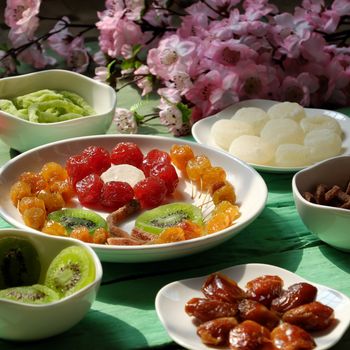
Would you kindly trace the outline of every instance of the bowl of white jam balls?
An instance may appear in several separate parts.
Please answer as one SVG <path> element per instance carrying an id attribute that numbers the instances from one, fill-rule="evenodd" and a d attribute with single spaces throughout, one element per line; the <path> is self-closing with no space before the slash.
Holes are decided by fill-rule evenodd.
<path id="1" fill-rule="evenodd" d="M 278 169 L 302 168 L 318 162 L 344 153 L 344 143 L 345 136 L 343 125 L 350 126 L 350 120 L 340 113 L 325 110 L 304 108 L 296 102 L 280 102 L 264 100 L 250 100 L 254 102 L 249 105 L 249 101 L 244 101 L 229 117 L 229 110 L 214 117 L 210 123 L 209 133 L 210 143 L 226 151 L 240 159 L 254 166 L 268 167 Z M 194 132 L 194 138 L 202 144 L 204 142 L 195 136 L 199 134 L 199 126 Z"/>
<path id="2" fill-rule="evenodd" d="M 106 133 L 112 123 L 116 102 L 116 93 L 114 89 L 107 85 L 77 73 L 65 70 L 58 70 L 54 69 L 0 79 L 0 136 L 3 142 L 13 149 L 22 152 L 44 144 L 64 139 L 81 136 L 102 134 Z"/>

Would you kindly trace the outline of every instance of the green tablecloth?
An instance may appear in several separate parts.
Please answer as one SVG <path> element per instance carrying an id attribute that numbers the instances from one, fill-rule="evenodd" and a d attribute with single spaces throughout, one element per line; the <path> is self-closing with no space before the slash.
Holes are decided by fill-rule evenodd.
<path id="1" fill-rule="evenodd" d="M 103 263 L 104 274 L 102 284 L 96 300 L 86 317 L 75 327 L 61 335 L 41 341 L 29 343 L 14 343 L 0 340 L 0 349 L 86 349 L 143 349 L 147 348 L 158 349 L 181 349 L 170 338 L 161 324 L 156 314 L 154 303 L 158 290 L 172 281 L 202 275 L 237 264 L 257 262 L 277 265 L 296 273 L 313 282 L 327 285 L 344 293 L 350 297 L 350 255 L 329 247 L 308 231 L 299 218 L 292 198 L 291 185 L 292 174 L 262 174 L 269 191 L 267 206 L 259 217 L 236 237 L 222 245 L 202 253 L 175 260 L 153 263 L 133 264 Z M 131 89 L 126 89 L 119 96 L 119 106 L 129 106 L 131 101 L 135 101 L 135 92 Z M 13 155 L 5 145 L 0 142 L 0 165 L 4 164 Z M 140 132 L 150 134 L 167 134 L 164 128 L 154 125 L 142 128 Z M 333 349 L 350 349 L 350 330 Z M 0 218 L 0 228 L 11 226 Z M 350 116 L 350 108 L 341 110 Z M 51 322 L 56 322 L 53 314 Z"/>

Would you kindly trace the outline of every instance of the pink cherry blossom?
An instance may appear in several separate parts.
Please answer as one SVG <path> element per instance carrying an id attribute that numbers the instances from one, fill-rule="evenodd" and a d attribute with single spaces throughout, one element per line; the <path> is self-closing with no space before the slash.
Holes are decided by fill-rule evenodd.
<path id="1" fill-rule="evenodd" d="M 62 20 L 59 20 L 51 31 L 52 33 L 56 33 L 49 37 L 48 42 L 49 46 L 61 56 L 63 57 L 67 57 L 68 55 L 68 49 L 72 36 L 67 26 L 70 22 L 70 21 L 68 17 L 62 17 Z"/>
<path id="2" fill-rule="evenodd" d="M 107 67 L 103 66 L 100 66 L 95 68 L 95 74 L 94 79 L 103 83 L 106 83 L 108 78 L 109 74 Z"/>
<path id="3" fill-rule="evenodd" d="M 142 91 L 141 96 L 145 96 L 151 92 L 153 88 L 152 77 L 150 74 L 149 67 L 145 65 L 141 65 L 139 68 L 134 71 L 135 80 L 136 84 Z"/>
<path id="4" fill-rule="evenodd" d="M 114 118 L 113 120 L 116 126 L 117 130 L 121 133 L 127 133 L 132 134 L 137 133 L 138 127 L 133 112 L 127 109 L 123 108 L 116 108 Z"/>
<path id="5" fill-rule="evenodd" d="M 26 34 L 27 38 L 32 38 L 39 24 L 39 20 L 37 16 L 40 8 L 41 0 L 7 0 L 7 5 L 5 9 L 5 23 L 11 28 L 13 33 L 18 34 Z"/>
<path id="6" fill-rule="evenodd" d="M 244 17 L 248 20 L 250 21 L 258 19 L 267 15 L 271 13 L 277 13 L 278 9 L 275 5 L 271 4 L 270 4 L 268 0 L 244 0 L 243 3 L 243 8 L 245 9 L 245 13 Z"/>

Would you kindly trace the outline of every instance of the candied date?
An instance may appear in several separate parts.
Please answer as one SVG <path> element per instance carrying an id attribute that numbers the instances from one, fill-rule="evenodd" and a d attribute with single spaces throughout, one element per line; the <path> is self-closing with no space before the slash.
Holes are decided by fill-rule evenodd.
<path id="1" fill-rule="evenodd" d="M 282 291 L 283 284 L 283 280 L 279 276 L 269 275 L 265 275 L 256 278 L 250 281 L 246 284 L 247 292 L 247 297 L 265 305 L 265 306 L 270 307 L 271 301 L 280 295 Z"/>
<path id="2" fill-rule="evenodd" d="M 246 299 L 241 300 L 238 305 L 239 312 L 239 316 L 244 320 L 251 320 L 256 322 L 262 325 L 271 330 L 278 325 L 280 320 L 278 316 L 272 311 L 262 304 L 254 300 Z"/>
<path id="3" fill-rule="evenodd" d="M 289 350 L 307 350 L 315 348 L 316 344 L 314 340 L 311 335 L 301 328 L 295 325 L 284 322 L 273 330 L 271 333 L 271 338 L 274 345 L 276 349 Z"/>
<path id="4" fill-rule="evenodd" d="M 230 303 L 224 302 L 217 300 L 211 300 L 204 298 L 193 298 L 187 302 L 185 306 L 185 312 L 189 315 L 195 317 L 202 322 L 204 322 L 218 318 L 225 317 L 232 317 L 236 315 L 238 311 L 238 303 Z"/>
<path id="5" fill-rule="evenodd" d="M 218 300 L 228 302 L 234 302 L 241 299 L 245 298 L 245 293 L 238 285 L 235 281 L 220 273 L 216 273 L 210 275 L 207 279 L 202 287 L 202 291 L 205 296 L 210 299 Z"/>
<path id="6" fill-rule="evenodd" d="M 230 331 L 229 336 L 229 345 L 231 350 L 251 350 L 272 349 L 271 345 L 270 332 L 267 328 L 255 322 L 250 320 L 246 320 L 241 323 Z"/>
<path id="7" fill-rule="evenodd" d="M 317 293 L 317 288 L 307 283 L 303 282 L 301 283 L 297 283 L 290 286 L 287 290 L 283 291 L 280 296 L 272 300 L 271 306 L 271 310 L 281 313 L 283 313 L 291 309 L 310 302 L 314 301 Z"/>
<path id="8" fill-rule="evenodd" d="M 237 326 L 238 322 L 235 317 L 224 317 L 205 322 L 197 327 L 197 333 L 200 337 L 203 343 L 209 345 L 220 346 L 227 345 L 228 343 L 229 332 L 236 326 Z"/>
<path id="9" fill-rule="evenodd" d="M 324 330 L 329 327 L 332 322 L 334 318 L 334 311 L 332 308 L 325 305 L 319 302 L 315 301 L 289 310 L 283 314 L 282 319 L 284 321 L 298 326 L 306 330 L 311 331 L 317 331 Z"/>

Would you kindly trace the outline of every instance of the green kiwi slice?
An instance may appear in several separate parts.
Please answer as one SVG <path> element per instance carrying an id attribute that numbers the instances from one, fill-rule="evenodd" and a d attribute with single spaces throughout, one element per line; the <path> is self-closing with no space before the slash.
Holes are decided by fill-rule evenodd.
<path id="1" fill-rule="evenodd" d="M 38 283 L 41 270 L 41 264 L 37 250 L 29 240 L 24 238 L 4 236 L 0 238 L 0 289 L 2 289 L 27 285 Z"/>
<path id="2" fill-rule="evenodd" d="M 135 223 L 135 227 L 147 232 L 154 234 L 160 234 L 164 229 L 168 227 L 175 226 L 185 220 L 189 220 L 200 225 L 203 224 L 203 217 L 201 209 L 191 204 L 178 202 L 160 206 L 151 210 L 146 211 L 137 218 Z"/>
<path id="3" fill-rule="evenodd" d="M 52 302 L 59 300 L 59 297 L 57 293 L 48 287 L 40 284 L 35 284 L 31 286 L 14 287 L 5 289 L 0 291 L 0 299 L 6 299 L 24 303 L 31 304 L 44 304 Z"/>
<path id="4" fill-rule="evenodd" d="M 102 228 L 107 229 L 107 224 L 104 218 L 92 211 L 84 209 L 72 208 L 62 209 L 57 211 L 51 212 L 48 216 L 48 220 L 52 220 L 58 222 L 66 228 L 69 235 L 74 228 L 81 226 L 86 226 L 91 234 L 98 228 Z"/>
<path id="5" fill-rule="evenodd" d="M 50 264 L 47 271 L 45 281 L 45 285 L 57 292 L 60 297 L 64 297 L 72 294 L 94 281 L 96 272 L 93 258 L 84 247 L 76 246 L 71 246 L 62 250 L 53 260 Z"/>

